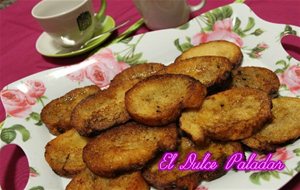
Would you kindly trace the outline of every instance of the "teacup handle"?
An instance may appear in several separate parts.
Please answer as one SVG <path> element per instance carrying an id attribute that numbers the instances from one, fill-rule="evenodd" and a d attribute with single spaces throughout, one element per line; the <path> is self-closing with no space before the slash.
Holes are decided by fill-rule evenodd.
<path id="1" fill-rule="evenodd" d="M 95 18 L 96 16 L 97 21 L 101 21 L 100 22 L 105 18 L 105 12 L 107 5 L 107 4 L 106 0 L 101 0 L 101 5 L 100 9 L 96 15 Z"/>
<path id="2" fill-rule="evenodd" d="M 191 6 L 193 5 L 189 5 L 190 11 L 193 12 L 199 10 L 205 5 L 206 1 L 207 0 L 200 0 L 200 2 L 196 5 Z"/>

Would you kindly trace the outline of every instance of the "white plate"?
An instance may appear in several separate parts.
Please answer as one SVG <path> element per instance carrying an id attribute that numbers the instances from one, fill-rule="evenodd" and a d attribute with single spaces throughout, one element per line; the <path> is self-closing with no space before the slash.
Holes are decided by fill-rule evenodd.
<path id="1" fill-rule="evenodd" d="M 0 143 L 1 147 L 9 143 L 14 143 L 19 145 L 27 155 L 32 174 L 27 185 L 27 189 L 38 186 L 48 189 L 64 189 L 69 180 L 58 176 L 53 172 L 44 159 L 44 148 L 47 142 L 53 138 L 44 125 L 40 126 L 39 115 L 43 105 L 56 98 L 61 96 L 72 89 L 95 83 L 102 87 L 108 86 L 108 81 L 127 64 L 134 64 L 146 62 L 160 62 L 168 65 L 185 49 L 206 40 L 226 39 L 241 45 L 244 58 L 242 66 L 254 65 L 268 68 L 276 72 L 281 80 L 280 95 L 299 97 L 299 79 L 296 72 L 299 68 L 300 63 L 288 56 L 282 47 L 280 41 L 282 34 L 293 33 L 300 33 L 300 27 L 269 23 L 259 18 L 244 4 L 231 4 L 231 5 L 213 10 L 192 20 L 187 24 L 177 29 L 170 29 L 146 33 L 110 46 L 100 51 L 88 59 L 77 65 L 52 69 L 29 76 L 13 83 L 4 88 L 2 92 L 2 99 L 8 116 L 1 130 L 1 138 Z M 229 171 L 225 176 L 211 182 L 203 182 L 199 188 L 212 190 L 217 189 L 278 189 L 295 176 L 299 170 L 300 140 L 277 150 L 275 156 L 285 162 L 286 168 L 279 172 L 240 172 Z M 109 70 L 102 70 L 103 77 L 97 78 L 105 62 L 115 66 Z M 207 21 L 215 24 L 209 25 Z"/>

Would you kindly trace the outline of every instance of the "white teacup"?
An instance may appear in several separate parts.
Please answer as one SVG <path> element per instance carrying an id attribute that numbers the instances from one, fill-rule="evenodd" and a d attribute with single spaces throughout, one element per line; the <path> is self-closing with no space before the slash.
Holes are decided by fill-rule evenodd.
<path id="1" fill-rule="evenodd" d="M 199 4 L 192 6 L 187 4 L 186 0 L 132 0 L 140 13 L 144 19 L 145 23 L 147 27 L 153 30 L 171 28 L 179 26 L 185 23 L 189 20 L 190 12 L 196 11 L 202 8 L 205 4 L 205 0 L 200 0 Z"/>
<path id="2" fill-rule="evenodd" d="M 95 18 L 92 4 L 92 0 L 43 0 L 32 8 L 32 13 L 33 17 L 37 20 L 43 29 L 53 38 L 55 42 L 64 47 L 78 46 L 82 44 L 92 37 L 94 32 L 95 26 L 97 21 L 103 19 L 104 14 L 106 6 L 106 1 L 104 0 L 101 1 L 101 8 Z"/>

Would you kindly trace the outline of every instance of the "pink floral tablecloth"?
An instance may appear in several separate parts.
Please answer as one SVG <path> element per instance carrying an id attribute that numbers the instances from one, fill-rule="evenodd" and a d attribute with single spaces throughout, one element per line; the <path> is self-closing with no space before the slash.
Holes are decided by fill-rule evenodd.
<path id="1" fill-rule="evenodd" d="M 82 55 L 78 57 L 61 59 L 49 58 L 41 56 L 35 49 L 35 43 L 42 31 L 38 24 L 31 16 L 31 8 L 40 0 L 17 0 L 16 2 L 0 11 L 0 90 L 8 84 L 27 76 L 44 70 L 70 64 L 75 64 L 87 58 L 88 54 Z M 0 154 L 0 182 L 2 190 L 22 189 L 25 187 L 28 175 L 35 175 L 33 171 L 29 172 L 26 158 L 22 152 L 12 144 L 1 149 Z M 272 22 L 290 24 L 300 26 L 300 16 L 299 12 L 300 0 L 246 0 L 245 2 L 257 15 L 266 20 Z M 135 8 L 131 0 L 108 0 L 108 5 L 106 13 L 114 18 L 118 24 L 129 19 L 131 24 L 141 17 Z M 286 38 L 284 41 L 284 47 L 291 55 L 300 61 L 300 39 Z M 204 8 L 192 14 L 191 17 L 194 17 L 204 12 L 233 2 L 232 0 L 208 0 Z M 299 174 L 281 189 L 300 190 L 299 178 Z M 0 106 L 0 121 L 4 120 L 5 114 L 2 104 Z M 146 27 L 142 27 L 136 33 L 143 33 L 149 31 Z M 96 10 L 100 5 L 100 0 L 93 0 Z M 194 5 L 198 0 L 188 0 Z M 123 32 L 125 28 L 120 28 L 118 32 Z M 300 74 L 295 75 L 300 79 Z M 33 95 L 38 95 L 36 90 Z"/>

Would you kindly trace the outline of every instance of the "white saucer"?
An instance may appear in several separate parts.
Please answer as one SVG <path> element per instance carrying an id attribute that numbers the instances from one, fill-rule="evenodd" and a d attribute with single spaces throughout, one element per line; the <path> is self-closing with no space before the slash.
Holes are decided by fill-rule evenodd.
<path id="1" fill-rule="evenodd" d="M 93 49 L 105 41 L 111 34 L 112 33 L 107 33 L 105 34 L 100 38 L 86 47 L 78 50 L 72 50 L 63 47 L 54 42 L 54 40 L 45 32 L 43 32 L 39 37 L 36 42 L 36 50 L 41 54 L 48 57 L 69 57 L 82 54 L 87 52 Z M 113 18 L 107 15 L 102 25 L 99 30 L 95 31 L 95 35 L 102 33 L 109 30 L 114 27 L 115 27 L 115 22 Z"/>

